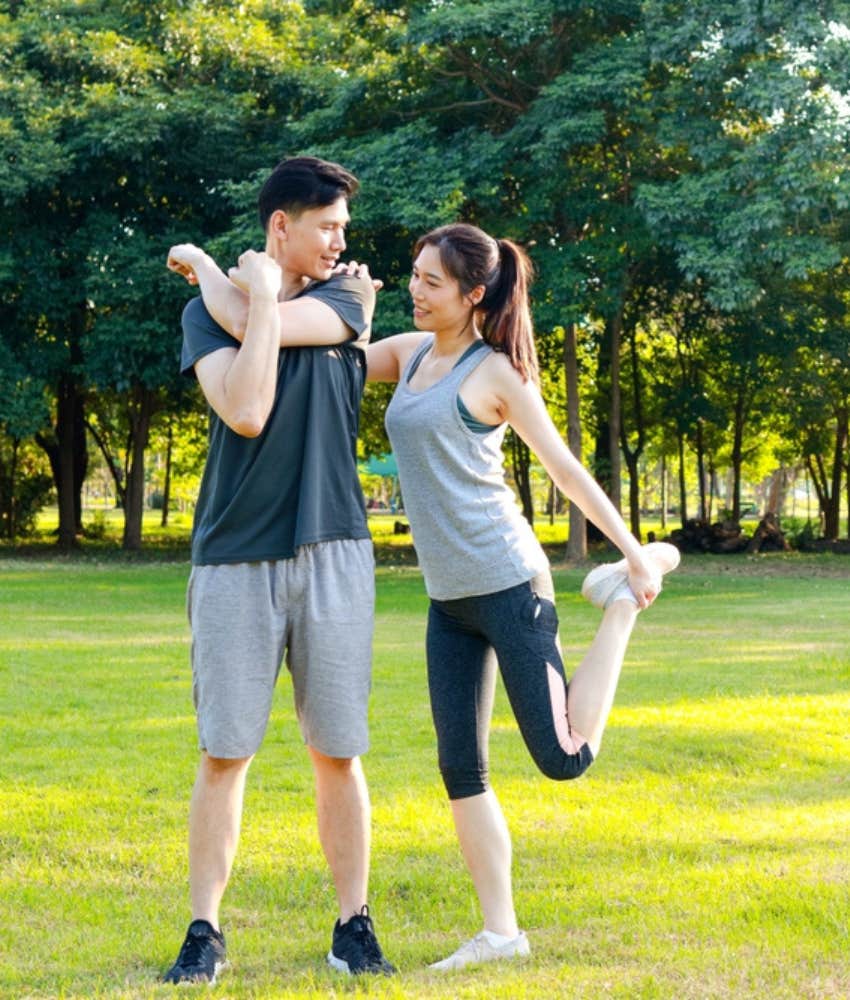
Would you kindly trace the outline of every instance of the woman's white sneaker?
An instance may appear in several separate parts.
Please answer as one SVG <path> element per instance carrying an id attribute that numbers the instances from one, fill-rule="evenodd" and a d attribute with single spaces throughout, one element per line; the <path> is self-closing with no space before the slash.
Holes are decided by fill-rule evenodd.
<path id="1" fill-rule="evenodd" d="M 626 561 L 624 559 L 615 563 L 603 564 L 590 571 L 584 579 L 581 590 L 582 596 L 595 606 L 604 609 L 616 600 L 621 599 L 631 600 L 636 606 L 638 602 L 628 583 L 628 573 Z"/>
<path id="2" fill-rule="evenodd" d="M 582 585 L 581 593 L 591 603 L 603 609 L 608 607 L 617 600 L 626 599 L 638 603 L 628 584 L 628 568 L 626 559 L 617 562 L 600 565 L 588 573 Z M 644 546 L 644 550 L 662 576 L 676 568 L 679 564 L 681 557 L 678 549 L 670 543 L 662 542 L 652 542 Z"/>
<path id="3" fill-rule="evenodd" d="M 530 954 L 530 947 L 526 934 L 522 931 L 514 938 L 507 938 L 484 930 L 468 941 L 449 957 L 436 963 L 431 964 L 429 968 L 442 971 L 457 970 L 469 965 L 504 959 L 523 957 Z"/>

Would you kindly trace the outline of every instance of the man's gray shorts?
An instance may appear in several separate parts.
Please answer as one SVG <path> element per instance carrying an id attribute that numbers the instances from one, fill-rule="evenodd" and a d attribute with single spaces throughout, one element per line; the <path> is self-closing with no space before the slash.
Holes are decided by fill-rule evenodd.
<path id="1" fill-rule="evenodd" d="M 371 656 L 374 615 L 374 557 L 371 539 L 321 542 L 300 547 L 291 559 L 248 563 L 193 566 L 189 582 L 187 604 L 192 633 L 193 690 L 201 749 L 216 758 L 245 758 L 257 752 L 268 724 L 276 681 L 284 657 L 293 681 L 295 704 L 303 738 L 310 747 L 330 757 L 352 758 L 368 749 L 367 711 L 371 677 Z"/>

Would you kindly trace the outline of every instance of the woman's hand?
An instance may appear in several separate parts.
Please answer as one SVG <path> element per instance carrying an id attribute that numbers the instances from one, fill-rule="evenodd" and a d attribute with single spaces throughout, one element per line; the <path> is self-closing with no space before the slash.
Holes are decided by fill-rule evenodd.
<path id="1" fill-rule="evenodd" d="M 629 586 L 638 602 L 639 609 L 643 609 L 651 605 L 661 590 L 662 578 L 660 571 L 645 555 L 643 549 L 627 560 Z"/>

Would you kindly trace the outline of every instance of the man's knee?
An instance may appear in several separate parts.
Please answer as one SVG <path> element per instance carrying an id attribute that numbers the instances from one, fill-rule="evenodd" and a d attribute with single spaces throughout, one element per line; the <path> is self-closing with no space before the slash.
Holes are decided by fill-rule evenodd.
<path id="1" fill-rule="evenodd" d="M 314 767 L 317 771 L 343 776 L 347 774 L 356 773 L 360 771 L 360 757 L 332 757 L 324 754 L 312 747 L 307 747 Z"/>
<path id="2" fill-rule="evenodd" d="M 205 776 L 210 780 L 219 780 L 232 778 L 247 770 L 253 759 L 253 755 L 237 758 L 227 758 L 215 757 L 206 752 L 202 754 L 200 767 Z"/>

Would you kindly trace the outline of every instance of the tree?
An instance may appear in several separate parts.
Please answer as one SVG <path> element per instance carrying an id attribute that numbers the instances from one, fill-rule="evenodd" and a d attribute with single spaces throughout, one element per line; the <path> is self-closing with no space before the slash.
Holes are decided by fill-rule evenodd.
<path id="1" fill-rule="evenodd" d="M 59 495 L 59 544 L 71 546 L 80 523 L 79 498 L 85 467 L 85 411 L 92 392 L 111 394 L 115 403 L 100 412 L 121 414 L 121 427 L 100 426 L 104 434 L 129 433 L 124 546 L 140 545 L 144 454 L 153 414 L 166 403 L 177 366 L 180 302 L 186 294 L 163 270 L 169 244 L 188 237 L 202 243 L 227 227 L 232 209 L 219 192 L 225 180 L 244 177 L 276 157 L 285 136 L 280 119 L 296 115 L 315 97 L 301 70 L 314 42 L 298 4 L 272 13 L 262 4 L 166 2 L 76 5 L 49 0 L 45 3 L 22 2 L 2 21 L 4 85 L 0 85 L 0 108 L 11 149 L 0 171 L 0 223 L 8 246 L 0 268 L 6 320 L 14 314 L 16 339 L 28 339 L 30 372 L 54 391 L 55 418 L 37 437 L 50 456 Z"/>

